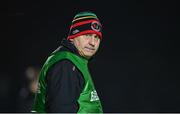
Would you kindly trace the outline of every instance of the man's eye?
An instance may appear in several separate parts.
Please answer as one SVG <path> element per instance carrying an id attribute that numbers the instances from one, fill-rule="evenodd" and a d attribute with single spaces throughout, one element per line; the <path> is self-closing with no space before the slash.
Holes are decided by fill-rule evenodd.
<path id="1" fill-rule="evenodd" d="M 96 39 L 100 39 L 100 38 L 97 34 L 95 37 Z"/>

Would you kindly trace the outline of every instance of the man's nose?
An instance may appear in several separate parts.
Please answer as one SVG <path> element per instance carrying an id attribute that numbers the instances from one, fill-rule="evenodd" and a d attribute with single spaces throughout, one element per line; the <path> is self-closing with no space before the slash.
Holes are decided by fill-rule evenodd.
<path id="1" fill-rule="evenodd" d="M 95 46 L 95 38 L 92 36 L 90 39 L 90 43 L 89 41 L 90 45 Z"/>

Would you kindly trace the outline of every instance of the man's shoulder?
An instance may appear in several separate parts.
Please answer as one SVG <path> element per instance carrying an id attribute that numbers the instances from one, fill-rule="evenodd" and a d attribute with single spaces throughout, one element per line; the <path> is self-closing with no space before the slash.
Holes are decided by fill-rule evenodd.
<path id="1" fill-rule="evenodd" d="M 66 59 L 61 59 L 63 60 L 58 61 L 53 65 L 56 66 L 61 66 L 65 67 L 70 66 L 68 67 L 73 67 L 74 65 L 70 60 Z"/>
<path id="2" fill-rule="evenodd" d="M 51 66 L 48 71 L 48 75 L 51 75 L 52 78 L 52 75 L 57 74 L 64 74 L 65 73 L 66 74 L 68 70 L 69 74 L 71 72 L 73 72 L 73 67 L 75 67 L 72 62 L 66 59 L 65 59 L 58 61 Z"/>

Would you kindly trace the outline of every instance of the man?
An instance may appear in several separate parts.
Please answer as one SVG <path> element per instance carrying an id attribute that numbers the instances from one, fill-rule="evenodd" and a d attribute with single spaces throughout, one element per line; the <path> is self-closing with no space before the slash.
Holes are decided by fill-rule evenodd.
<path id="1" fill-rule="evenodd" d="M 38 90 L 32 112 L 67 112 L 90 113 L 102 113 L 102 107 L 98 96 L 92 80 L 88 68 L 88 60 L 95 54 L 99 47 L 100 41 L 102 40 L 101 25 L 99 20 L 95 14 L 91 12 L 79 12 L 73 19 L 67 39 L 63 39 L 60 47 L 53 52 L 48 58 L 43 67 L 40 74 L 39 83 L 39 90 Z"/>

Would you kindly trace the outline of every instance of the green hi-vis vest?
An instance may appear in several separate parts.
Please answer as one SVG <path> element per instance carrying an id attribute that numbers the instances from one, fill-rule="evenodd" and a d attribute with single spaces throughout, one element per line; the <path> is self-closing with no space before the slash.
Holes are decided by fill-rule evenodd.
<path id="1" fill-rule="evenodd" d="M 87 64 L 88 64 L 88 60 L 87 60 L 69 52 L 65 51 L 61 52 L 58 52 L 54 53 L 48 58 L 43 67 L 40 73 L 39 80 L 39 88 L 37 93 L 36 96 L 32 111 L 33 112 L 46 112 L 45 108 L 46 96 L 46 86 L 45 77 L 49 68 L 58 61 L 66 59 L 70 60 L 80 71 L 82 73 L 85 80 L 85 83 L 84 88 L 81 93 L 79 99 L 78 98 L 79 108 L 78 113 L 103 113 L 101 103 L 98 96 L 96 91 L 92 80 L 89 72 Z"/>

